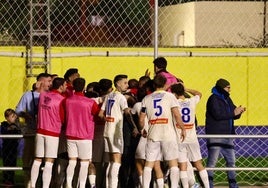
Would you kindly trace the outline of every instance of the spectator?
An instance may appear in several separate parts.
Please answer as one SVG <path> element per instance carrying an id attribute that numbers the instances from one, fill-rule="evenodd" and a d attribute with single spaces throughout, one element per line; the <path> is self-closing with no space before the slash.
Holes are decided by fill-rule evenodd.
<path id="1" fill-rule="evenodd" d="M 24 136 L 24 146 L 22 159 L 23 163 L 24 171 L 24 180 L 25 186 L 26 188 L 30 188 L 31 187 L 30 182 L 30 170 L 34 159 L 35 153 L 35 139 L 37 119 L 39 97 L 40 93 L 47 91 L 49 91 L 52 82 L 51 75 L 47 73 L 40 73 L 37 77 L 36 79 L 35 90 L 28 91 L 24 93 L 16 107 L 16 112 L 18 116 L 24 118 L 25 120 L 25 126 L 21 128 L 22 133 Z"/>
<path id="2" fill-rule="evenodd" d="M 227 80 L 220 78 L 222 79 L 217 80 L 216 85 L 212 89 L 212 94 L 209 98 L 207 102 L 206 109 L 206 113 L 205 128 L 206 134 L 214 134 L 219 135 L 223 134 L 228 135 L 235 134 L 234 120 L 240 118 L 241 114 L 245 112 L 246 108 L 241 106 L 237 107 L 234 105 L 229 95 L 231 90 L 230 84 Z M 235 167 L 235 154 L 234 147 L 233 138 L 208 138 L 207 140 L 208 154 L 207 167 L 215 167 L 220 153 L 223 155 L 226 162 L 226 167 Z M 234 170 L 228 170 L 227 173 L 229 185 L 230 188 L 237 188 L 236 175 Z M 213 188 L 213 171 L 208 169 L 208 174 L 209 178 L 210 188 Z"/>
<path id="3" fill-rule="evenodd" d="M 18 145 L 19 143 L 17 138 L 13 139 L 7 138 L 3 138 L 2 146 L 3 160 L 3 166 L 6 167 L 16 167 L 17 161 L 18 149 Z M 1 122 L 1 134 L 10 134 L 8 135 L 16 134 L 20 134 L 21 132 L 17 124 L 17 116 L 14 110 L 12 109 L 9 109 L 5 110 L 4 114 L 6 121 Z M 15 171 L 3 171 L 3 182 L 5 186 L 13 186 L 15 182 L 14 181 Z"/>

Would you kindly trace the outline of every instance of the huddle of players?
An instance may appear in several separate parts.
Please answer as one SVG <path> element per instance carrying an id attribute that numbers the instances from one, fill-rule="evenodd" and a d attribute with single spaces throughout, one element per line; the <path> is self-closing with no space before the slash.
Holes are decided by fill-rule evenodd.
<path id="1" fill-rule="evenodd" d="M 122 161 L 122 155 L 124 150 L 123 123 L 126 120 L 131 127 L 133 137 L 141 135 L 135 154 L 137 171 L 139 176 L 139 187 L 150 187 L 152 169 L 154 169 L 158 188 L 164 186 L 164 175 L 161 168 L 160 161 L 166 161 L 168 165 L 168 169 L 171 188 L 177 188 L 180 180 L 183 187 L 191 187 L 195 182 L 192 167 L 189 161 L 197 168 L 204 187 L 209 187 L 207 172 L 202 164 L 202 160 L 200 149 L 195 130 L 195 107 L 201 97 L 201 93 L 195 90 L 185 88 L 182 82 L 177 80 L 173 84 L 170 79 L 172 75 L 165 70 L 166 63 L 164 58 L 158 58 L 154 60 L 156 77 L 152 80 L 147 76 L 141 77 L 139 81 L 140 86 L 137 88 L 129 87 L 127 75 L 116 75 L 113 81 L 115 89 L 113 91 L 112 81 L 107 79 L 102 79 L 95 86 L 87 88 L 86 92 L 84 92 L 85 82 L 84 78 L 76 78 L 68 87 L 64 86 L 64 82 L 60 82 L 54 90 L 58 89 L 62 86 L 68 88 L 65 92 L 67 97 L 58 97 L 58 102 L 55 107 L 58 111 L 55 116 L 59 118 L 55 120 L 58 124 L 65 123 L 64 132 L 67 142 L 67 150 L 69 159 L 67 167 L 59 167 L 66 170 L 66 183 L 67 187 L 73 187 L 73 183 L 77 162 L 79 160 L 78 185 L 85 188 L 88 177 L 91 187 L 100 186 L 102 179 L 100 179 L 101 174 L 103 153 L 105 155 L 107 164 L 105 177 L 106 181 L 105 187 L 117 188 L 118 184 L 118 176 Z M 39 168 L 43 157 L 47 159 L 53 159 L 57 157 L 58 147 L 51 147 L 51 145 L 57 146 L 59 143 L 58 139 L 60 135 L 59 129 L 55 132 L 46 129 L 40 125 L 47 124 L 47 117 L 51 116 L 48 112 L 50 108 L 49 102 L 54 97 L 48 96 L 55 93 L 49 91 L 40 96 L 38 115 L 36 158 L 32 167 L 31 186 L 34 187 L 36 182 Z M 49 165 L 49 172 L 44 169 L 43 174 L 49 186 L 52 172 L 51 171 L 54 160 L 48 160 L 46 164 Z M 195 96 L 188 98 L 184 97 L 186 92 Z M 138 122 L 133 119 L 134 114 L 138 114 Z M 49 145 L 49 147 L 41 149 L 40 145 Z M 54 140 L 50 137 L 57 137 Z M 54 86 L 56 81 L 52 81 Z M 49 144 L 45 144 L 47 139 Z M 95 88 L 99 86 L 99 90 Z M 131 95 L 124 95 L 127 93 Z"/>
<path id="2" fill-rule="evenodd" d="M 126 75 L 117 75 L 114 80 L 115 91 L 111 92 L 105 97 L 99 116 L 105 120 L 104 137 L 105 147 L 105 151 L 109 156 L 109 161 L 106 173 L 106 187 L 118 187 L 118 175 L 121 164 L 124 147 L 123 130 L 123 121 L 127 121 L 131 128 L 133 136 L 142 135 L 135 153 L 137 171 L 139 176 L 139 187 L 150 187 L 152 169 L 154 169 L 156 178 L 157 186 L 164 187 L 164 175 L 161 168 L 160 161 L 167 161 L 169 168 L 170 187 L 178 187 L 180 180 L 183 187 L 192 187 L 195 183 L 192 166 L 190 160 L 199 173 L 200 178 L 204 187 L 209 187 L 208 175 L 202 163 L 202 157 L 200 151 L 200 147 L 197 138 L 195 128 L 195 108 L 200 99 L 202 94 L 196 90 L 185 88 L 182 82 L 176 79 L 176 83 L 171 83 L 167 84 L 171 75 L 166 70 L 162 71 L 157 69 L 158 63 L 163 64 L 164 58 L 157 58 L 154 62 L 156 75 L 152 81 L 148 76 L 141 77 L 136 87 L 132 87 L 133 79 L 128 82 Z M 138 113 L 139 121 L 135 122 L 132 115 Z M 194 96 L 189 98 L 185 97 L 186 92 Z M 136 100 L 133 104 L 133 96 Z"/>

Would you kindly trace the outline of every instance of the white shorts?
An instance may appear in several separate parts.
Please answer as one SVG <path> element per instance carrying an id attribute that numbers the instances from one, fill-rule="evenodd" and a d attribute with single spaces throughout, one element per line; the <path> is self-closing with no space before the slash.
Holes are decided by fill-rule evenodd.
<path id="1" fill-rule="evenodd" d="M 67 139 L 67 149 L 69 158 L 90 159 L 89 160 L 93 159 L 92 158 L 92 140 L 73 140 Z"/>
<path id="2" fill-rule="evenodd" d="M 146 161 L 155 161 L 159 159 L 163 154 L 163 159 L 166 161 L 175 160 L 173 159 L 178 159 L 178 146 L 177 141 L 153 141 L 149 139 L 147 140 L 146 149 Z"/>
<path id="3" fill-rule="evenodd" d="M 37 157 L 44 158 L 42 157 L 49 158 L 57 158 L 58 147 L 59 143 L 59 137 L 47 136 L 48 135 L 38 134 L 36 136 L 36 152 L 35 156 Z"/>
<path id="4" fill-rule="evenodd" d="M 101 139 L 95 139 L 92 141 L 93 145 L 92 158 L 92 162 L 102 162 L 104 157 L 104 138 L 99 138 Z"/>
<path id="5" fill-rule="evenodd" d="M 136 149 L 135 155 L 135 159 L 141 159 L 145 160 L 146 158 L 145 153 L 146 155 L 146 148 L 147 138 L 141 137 L 138 145 Z M 163 156 L 161 151 L 160 156 L 159 154 L 156 160 L 157 161 L 161 161 L 163 160 Z"/>
<path id="6" fill-rule="evenodd" d="M 147 138 L 141 137 L 139 141 L 138 145 L 136 149 L 135 155 L 135 159 L 144 159 L 145 161 L 145 154 L 146 148 Z"/>
<path id="7" fill-rule="evenodd" d="M 200 146 L 198 142 L 193 142 L 195 143 L 183 143 L 179 144 L 179 162 L 186 162 L 188 160 L 192 162 L 195 162 L 202 159 L 201 153 L 200 150 Z"/>
<path id="8" fill-rule="evenodd" d="M 112 139 L 108 137 L 104 137 L 105 148 L 105 152 L 112 153 L 119 153 L 123 154 L 123 148 L 124 150 L 123 142 L 123 138 L 114 138 Z"/>

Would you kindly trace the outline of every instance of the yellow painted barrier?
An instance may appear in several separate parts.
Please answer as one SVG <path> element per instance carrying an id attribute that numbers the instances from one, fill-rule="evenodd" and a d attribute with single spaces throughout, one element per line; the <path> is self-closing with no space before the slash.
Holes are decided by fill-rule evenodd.
<path id="1" fill-rule="evenodd" d="M 244 53 L 267 52 L 267 49 L 201 49 L 163 48 L 158 50 L 160 55 L 170 52 L 174 53 L 187 54 L 209 53 L 210 55 L 201 56 L 195 55 L 190 56 L 184 55 L 177 57 L 167 56 L 168 64 L 167 69 L 185 82 L 185 86 L 191 88 L 201 91 L 203 96 L 197 110 L 197 117 L 200 125 L 204 125 L 206 100 L 211 93 L 211 89 L 215 84 L 216 80 L 223 77 L 231 82 L 231 96 L 235 104 L 246 106 L 247 110 L 240 120 L 236 120 L 236 125 L 268 125 L 268 119 L 266 114 L 268 111 L 268 101 L 267 97 L 268 91 L 268 81 L 267 77 L 268 73 L 268 56 L 235 56 L 227 54 Z M 107 78 L 112 79 L 117 74 L 126 74 L 131 78 L 138 78 L 143 75 L 147 67 L 151 73 L 151 77 L 153 77 L 153 56 L 141 56 L 140 53 L 146 53 L 153 54 L 153 48 L 88 48 L 54 47 L 52 51 L 51 73 L 55 73 L 62 77 L 68 68 L 75 67 L 79 69 L 80 75 L 86 79 L 87 83 L 100 80 L 102 78 Z M 7 108 L 15 108 L 22 94 L 27 90 L 31 89 L 31 86 L 35 79 L 26 78 L 25 72 L 25 57 L 14 57 L 1 55 L 0 58 L 1 65 L 0 70 L 1 77 L 0 85 L 1 97 L 0 106 L 1 120 L 4 119 L 2 112 Z M 76 53 L 100 52 L 101 56 L 93 56 L 67 57 L 61 57 L 61 54 L 76 54 Z M 13 52 L 22 53 L 26 49 L 23 47 L 0 47 L 0 52 Z M 126 55 L 116 56 L 106 56 L 102 54 L 116 53 L 118 52 Z M 127 56 L 128 53 L 133 53 L 138 55 Z M 216 53 L 220 53 L 218 57 L 214 57 Z M 225 52 L 227 56 L 222 56 Z"/>

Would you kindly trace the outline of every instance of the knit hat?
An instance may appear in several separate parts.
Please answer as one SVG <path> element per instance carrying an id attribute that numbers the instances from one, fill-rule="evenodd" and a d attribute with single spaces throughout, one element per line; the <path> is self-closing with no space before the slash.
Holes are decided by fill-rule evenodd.
<path id="1" fill-rule="evenodd" d="M 157 58 L 153 61 L 153 62 L 155 66 L 162 69 L 166 69 L 167 65 L 167 60 L 163 57 L 159 57 Z"/>
<path id="2" fill-rule="evenodd" d="M 69 69 L 68 69 L 64 75 L 64 79 L 67 80 L 68 80 L 69 77 L 76 73 L 78 73 L 78 69 L 76 68 L 71 68 Z"/>
<path id="3" fill-rule="evenodd" d="M 227 86 L 231 85 L 230 84 L 227 80 L 220 78 L 222 79 L 217 80 L 216 85 L 217 86 L 223 89 L 224 88 Z"/>

